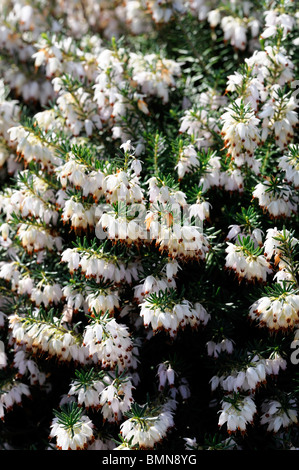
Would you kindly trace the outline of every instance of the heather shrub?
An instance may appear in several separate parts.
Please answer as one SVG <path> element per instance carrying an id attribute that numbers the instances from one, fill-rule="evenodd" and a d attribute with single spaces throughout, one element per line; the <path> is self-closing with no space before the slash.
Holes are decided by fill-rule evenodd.
<path id="1" fill-rule="evenodd" d="M 298 422 L 299 376 L 298 202 L 299 198 L 298 79 L 299 12 L 294 1 L 138 0 L 2 0 L 0 7 L 0 336 L 0 448 L 8 450 L 134 450 L 192 451 L 221 449 L 254 450 L 299 448 Z"/>

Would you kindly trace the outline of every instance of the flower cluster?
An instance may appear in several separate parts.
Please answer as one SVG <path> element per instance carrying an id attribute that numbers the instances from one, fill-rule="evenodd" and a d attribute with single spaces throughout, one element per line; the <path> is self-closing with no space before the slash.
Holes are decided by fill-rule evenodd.
<path id="1" fill-rule="evenodd" d="M 257 410 L 256 406 L 252 398 L 249 396 L 241 397 L 243 396 L 233 396 L 235 395 L 225 397 L 222 402 L 222 406 L 218 422 L 218 424 L 221 428 L 225 423 L 227 427 L 227 432 L 230 434 L 239 431 L 245 434 L 248 424 L 252 424 Z"/>
<path id="2" fill-rule="evenodd" d="M 261 424 L 267 425 L 267 431 L 276 433 L 282 428 L 286 428 L 293 424 L 293 423 L 297 424 L 298 421 L 296 407 L 296 401 L 293 399 L 291 399 L 287 407 L 283 406 L 278 400 L 265 400 L 262 406 L 263 411 L 263 415 L 261 417 Z"/>
<path id="3" fill-rule="evenodd" d="M 130 447 L 141 449 L 152 449 L 155 445 L 163 440 L 167 434 L 168 431 L 174 426 L 173 415 L 173 409 L 174 405 L 171 400 L 170 400 L 156 410 L 147 410 L 146 404 L 142 407 L 139 406 L 133 407 L 133 411 L 128 414 L 128 418 L 121 426 L 121 433 L 126 442 L 130 442 Z"/>
<path id="4" fill-rule="evenodd" d="M 286 361 L 279 357 L 271 357 L 266 359 L 255 356 L 248 360 L 248 364 L 245 365 L 242 370 L 232 370 L 227 374 L 212 377 L 211 382 L 211 389 L 214 390 L 218 387 L 220 387 L 228 393 L 236 392 L 249 392 L 253 394 L 257 388 L 266 383 L 267 376 L 271 376 L 278 375 L 280 369 L 286 369 Z"/>

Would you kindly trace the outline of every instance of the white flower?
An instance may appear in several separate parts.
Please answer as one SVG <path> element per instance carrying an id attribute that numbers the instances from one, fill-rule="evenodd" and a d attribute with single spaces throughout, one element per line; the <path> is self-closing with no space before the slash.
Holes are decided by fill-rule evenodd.
<path id="1" fill-rule="evenodd" d="M 117 365 L 119 372 L 133 365 L 133 356 L 132 358 L 133 343 L 128 329 L 125 325 L 117 323 L 114 318 L 105 317 L 102 321 L 95 321 L 86 326 L 83 339 L 83 344 L 86 348 L 91 358 L 101 364 L 103 368 L 110 368 L 114 369 Z"/>
<path id="2" fill-rule="evenodd" d="M 265 18 L 265 28 L 261 34 L 261 38 L 264 39 L 275 36 L 278 32 L 278 29 L 282 28 L 283 34 L 284 39 L 288 33 L 292 30 L 295 24 L 295 18 L 292 16 L 285 13 L 279 14 L 279 12 L 273 9 L 264 12 Z"/>
<path id="3" fill-rule="evenodd" d="M 295 189 L 299 189 L 299 145 L 293 144 L 288 147 L 289 150 L 287 154 L 282 156 L 279 160 L 279 166 L 285 173 L 284 179 L 289 183 L 293 185 Z"/>
<path id="4" fill-rule="evenodd" d="M 170 402 L 165 404 L 159 412 L 154 414 L 145 414 L 140 418 L 130 417 L 120 425 L 120 431 L 124 439 L 128 442 L 130 442 L 132 447 L 137 446 L 141 449 L 151 449 L 165 438 L 169 429 L 174 426 L 173 411 L 171 403 Z"/>
<path id="5" fill-rule="evenodd" d="M 96 380 L 96 379 L 89 383 L 85 384 L 81 384 L 79 379 L 73 380 L 70 388 L 68 392 L 68 396 L 77 396 L 78 403 L 79 407 L 84 405 L 86 409 L 91 408 L 99 408 L 100 404 L 100 393 L 104 390 L 105 386 L 101 380 Z"/>
<path id="6" fill-rule="evenodd" d="M 169 102 L 169 90 L 176 87 L 176 78 L 181 75 L 181 69 L 180 64 L 170 59 L 165 59 L 154 53 L 143 55 L 134 53 L 130 53 L 129 65 L 132 69 L 132 78 L 140 87 L 142 93 L 146 96 L 157 96 L 162 99 L 163 104 Z"/>
<path id="7" fill-rule="evenodd" d="M 42 385 L 46 382 L 46 375 L 44 372 L 40 371 L 36 362 L 32 360 L 29 353 L 27 353 L 22 347 L 17 347 L 17 348 L 14 354 L 13 365 L 18 371 L 19 376 L 21 377 L 24 375 L 29 374 L 30 383 L 33 385 L 37 384 Z"/>
<path id="8" fill-rule="evenodd" d="M 192 173 L 193 169 L 197 169 L 195 168 L 199 166 L 199 161 L 197 153 L 193 145 L 191 145 L 191 144 L 181 150 L 179 155 L 179 159 L 175 169 L 177 169 L 179 179 L 182 179 L 185 175 L 187 173 Z"/>
<path id="9" fill-rule="evenodd" d="M 31 396 L 30 388 L 27 384 L 17 381 L 13 381 L 11 382 L 9 381 L 3 385 L 1 390 L 0 403 L 0 418 L 3 420 L 5 413 L 11 411 L 14 405 L 21 405 L 22 401 L 22 395 L 29 397 Z"/>
<path id="10" fill-rule="evenodd" d="M 262 410 L 263 414 L 261 415 L 260 422 L 263 425 L 267 425 L 267 431 L 276 433 L 282 428 L 287 428 L 290 426 L 298 423 L 297 412 L 297 405 L 295 399 L 290 399 L 287 407 L 283 406 L 278 400 L 272 399 L 266 399 L 262 404 Z"/>
<path id="11" fill-rule="evenodd" d="M 143 319 L 145 327 L 151 326 L 154 333 L 164 329 L 171 337 L 175 337 L 179 329 L 183 329 L 188 325 L 195 329 L 201 324 L 205 325 L 208 321 L 210 316 L 201 304 L 197 303 L 193 304 L 187 300 L 183 300 L 177 304 L 173 303 L 168 306 L 160 306 L 147 298 L 140 304 L 140 315 Z"/>
<path id="12" fill-rule="evenodd" d="M 235 400 L 228 395 L 228 397 L 222 400 L 222 410 L 221 408 L 218 424 L 221 428 L 226 422 L 228 434 L 238 432 L 245 433 L 248 425 L 253 423 L 253 420 L 257 410 L 253 399 L 249 396 L 243 398 L 241 397 Z"/>
<path id="13" fill-rule="evenodd" d="M 227 150 L 227 155 L 240 167 L 246 162 L 249 166 L 254 168 L 254 153 L 257 146 L 260 141 L 260 130 L 258 126 L 260 121 L 255 115 L 254 111 L 251 107 L 250 103 L 245 104 L 243 98 L 238 98 L 236 101 L 226 108 L 226 112 L 221 117 L 223 124 L 221 134 L 223 136 L 225 147 Z"/>
<path id="14" fill-rule="evenodd" d="M 98 295 L 94 293 L 89 294 L 86 298 L 86 302 L 88 306 L 88 310 L 93 313 L 95 311 L 98 315 L 100 312 L 104 313 L 108 311 L 112 315 L 115 309 L 119 308 L 120 304 L 120 299 L 116 292 L 102 292 L 104 293 L 99 292 Z"/>
<path id="15" fill-rule="evenodd" d="M 146 228 L 151 239 L 156 241 L 156 245 L 162 253 L 166 251 L 171 259 L 180 259 L 185 260 L 193 258 L 199 258 L 204 260 L 210 248 L 208 239 L 199 226 L 183 224 L 179 218 L 181 217 L 179 208 L 177 204 L 173 204 L 172 208 L 165 204 L 165 208 L 161 205 L 161 212 L 153 211 L 149 211 L 146 217 Z"/>
<path id="16" fill-rule="evenodd" d="M 150 12 L 153 19 L 156 23 L 168 23 L 172 18 L 174 13 L 181 14 L 185 12 L 185 9 L 183 0 L 150 0 L 147 2 L 147 6 Z"/>
<path id="17" fill-rule="evenodd" d="M 68 427 L 61 424 L 58 418 L 54 418 L 52 422 L 51 427 L 50 438 L 56 438 L 56 445 L 59 450 L 81 450 L 86 448 L 90 442 L 92 442 L 94 438 L 93 431 L 94 426 L 90 419 L 86 416 L 81 416 L 74 425 Z"/>
<path id="18" fill-rule="evenodd" d="M 124 150 L 125 153 L 130 151 L 132 149 L 131 140 L 129 140 L 124 143 L 120 145 L 120 148 Z"/>
<path id="19" fill-rule="evenodd" d="M 295 110 L 297 109 L 296 101 L 294 96 L 289 94 L 282 94 L 282 87 L 276 83 L 271 89 L 270 97 L 264 104 L 259 114 L 259 117 L 262 121 L 262 139 L 264 142 L 269 135 L 274 135 L 276 145 L 282 150 L 286 149 L 292 142 L 295 128 L 298 122 L 298 114 Z"/>
<path id="20" fill-rule="evenodd" d="M 263 358 L 256 355 L 252 358 L 249 358 L 248 365 L 239 370 L 238 368 L 234 368 L 227 373 L 225 373 L 220 376 L 213 376 L 210 381 L 212 392 L 218 387 L 220 387 L 227 392 L 249 392 L 254 393 L 256 389 L 266 382 L 267 374 L 272 375 L 272 369 L 269 369 L 269 360 Z"/>
<path id="21" fill-rule="evenodd" d="M 249 312 L 249 318 L 258 322 L 260 326 L 265 326 L 270 330 L 286 330 L 295 328 L 299 322 L 299 295 L 291 291 L 289 292 L 282 288 L 280 295 L 273 292 L 272 296 L 266 296 L 262 297 L 251 305 Z"/>
<path id="22" fill-rule="evenodd" d="M 40 284 L 35 287 L 33 287 L 31 291 L 30 296 L 31 301 L 35 303 L 35 305 L 39 306 L 43 303 L 46 308 L 50 305 L 59 303 L 62 297 L 63 293 L 61 287 L 57 282 L 53 284 Z"/>
<path id="23" fill-rule="evenodd" d="M 226 267 L 231 270 L 234 271 L 239 280 L 245 279 L 250 282 L 254 282 L 257 281 L 261 282 L 265 282 L 268 274 L 272 272 L 270 265 L 264 256 L 246 248 L 244 245 L 234 244 L 227 242 L 227 246 L 226 251 L 227 254 L 226 259 Z"/>
<path id="24" fill-rule="evenodd" d="M 207 351 L 209 356 L 214 356 L 212 357 L 217 358 L 221 352 L 226 352 L 230 355 L 233 351 L 234 347 L 234 342 L 231 340 L 227 338 L 223 338 L 221 341 L 217 342 L 211 340 L 206 343 Z"/>
<path id="25" fill-rule="evenodd" d="M 253 76 L 249 78 L 245 75 L 239 72 L 234 72 L 234 74 L 228 76 L 227 84 L 226 89 L 227 92 L 234 92 L 241 88 L 242 90 L 242 97 L 245 103 L 245 104 L 249 103 L 251 107 L 256 112 L 260 101 L 264 101 L 268 97 L 268 93 L 264 84 L 258 78 Z"/>
<path id="26" fill-rule="evenodd" d="M 284 269 L 288 269 L 289 260 L 284 256 L 283 251 L 283 246 L 286 241 L 289 245 L 292 250 L 298 242 L 298 239 L 293 236 L 287 229 L 282 230 L 278 230 L 276 226 L 272 229 L 267 230 L 266 238 L 264 244 L 264 253 L 267 260 L 271 260 L 273 257 L 275 265 L 279 265 L 278 266 L 280 270 Z"/>
<path id="27" fill-rule="evenodd" d="M 123 419 L 123 415 L 129 410 L 131 406 L 133 401 L 132 392 L 134 388 L 131 381 L 129 377 L 120 378 L 118 377 L 114 377 L 109 373 L 104 379 L 107 384 L 108 381 L 108 384 L 101 393 L 100 400 L 101 413 L 102 413 L 104 421 L 113 422 L 119 422 Z"/>
<path id="28" fill-rule="evenodd" d="M 47 353 L 48 357 L 54 357 L 61 361 L 65 361 L 67 362 L 73 360 L 79 363 L 85 364 L 87 356 L 87 350 L 79 344 L 76 336 L 71 334 L 68 330 L 59 328 L 59 319 L 53 316 L 53 322 L 45 325 L 43 321 L 33 317 L 32 321 L 27 324 L 24 318 L 16 314 L 14 314 L 9 316 L 9 325 L 13 337 L 17 344 L 23 344 L 30 348 L 35 352 L 43 353 L 43 354 Z"/>
<path id="29" fill-rule="evenodd" d="M 247 42 L 247 26 L 245 22 L 242 18 L 235 16 L 228 16 L 223 17 L 221 21 L 221 26 L 223 30 L 224 34 L 224 41 L 230 41 L 231 45 L 238 49 L 243 50 L 245 49 Z"/>
<path id="30" fill-rule="evenodd" d="M 210 212 L 211 204 L 207 201 L 199 201 L 189 206 L 189 214 L 190 220 L 192 217 L 196 218 L 198 217 L 200 221 L 209 220 L 210 218 Z"/>
<path id="31" fill-rule="evenodd" d="M 195 141 L 196 146 L 200 149 L 207 149 L 213 144 L 215 140 L 214 133 L 220 132 L 216 119 L 212 116 L 210 114 L 206 108 L 203 107 L 199 109 L 189 109 L 185 111 L 183 117 L 181 118 L 181 122 L 179 130 L 180 133 L 186 133 L 191 136 Z"/>

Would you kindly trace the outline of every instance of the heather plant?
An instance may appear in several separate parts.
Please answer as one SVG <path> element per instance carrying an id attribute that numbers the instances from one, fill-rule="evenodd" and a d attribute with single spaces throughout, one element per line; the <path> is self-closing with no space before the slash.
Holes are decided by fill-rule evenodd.
<path id="1" fill-rule="evenodd" d="M 176 451 L 299 449 L 298 417 L 299 395 L 299 277 L 298 207 L 299 197 L 298 82 L 299 10 L 292 0 L 235 1 L 229 0 L 51 0 L 2 0 L 0 10 L 0 448 L 4 450 L 151 450 Z"/>

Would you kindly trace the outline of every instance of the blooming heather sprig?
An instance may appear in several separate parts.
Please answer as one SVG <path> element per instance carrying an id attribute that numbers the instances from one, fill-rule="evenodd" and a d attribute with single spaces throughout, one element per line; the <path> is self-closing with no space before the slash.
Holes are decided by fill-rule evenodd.
<path id="1" fill-rule="evenodd" d="M 298 241 L 295 235 L 298 199 L 298 147 L 295 136 L 298 117 L 296 66 L 298 15 L 293 1 L 185 0 L 51 0 L 1 0 L 0 15 L 0 239 L 0 419 L 14 411 L 14 405 L 25 405 L 21 413 L 0 429 L 2 448 L 43 448 L 45 432 L 54 441 L 48 446 L 66 450 L 170 450 L 188 443 L 190 450 L 273 447 L 279 442 L 266 432 L 278 432 L 282 450 L 297 445 L 297 403 L 291 400 L 297 391 L 288 355 L 299 344 Z M 208 433 L 185 438 L 181 416 L 185 416 L 187 429 L 197 429 L 200 421 Z M 200 406 L 193 406 L 197 399 L 195 381 L 200 366 Z M 260 415 L 255 421 L 260 440 L 249 430 L 259 406 Z M 235 439 L 226 439 L 225 430 L 229 433 L 243 433 Z M 59 395 L 61 412 L 52 412 Z M 20 428 L 27 436 L 20 440 Z M 37 399 L 30 403 L 30 392 Z"/>
<path id="2" fill-rule="evenodd" d="M 16 346 L 14 352 L 13 366 L 18 372 L 18 377 L 29 377 L 30 383 L 32 385 L 38 385 L 43 386 L 46 382 L 46 376 L 45 372 L 39 369 L 37 362 L 32 359 L 30 353 L 26 351 L 24 346 Z"/>
<path id="3" fill-rule="evenodd" d="M 158 24 L 168 23 L 169 21 L 173 19 L 173 15 L 178 14 L 182 14 L 186 11 L 183 0 L 150 0 L 146 3 L 154 22 Z"/>
<path id="4" fill-rule="evenodd" d="M 297 104 L 295 99 L 291 92 L 284 94 L 281 86 L 276 85 L 271 88 L 271 93 L 269 99 L 266 101 L 258 115 L 262 122 L 262 127 L 263 129 L 261 137 L 264 142 L 267 139 L 269 135 L 273 135 L 275 139 L 275 143 L 280 150 L 287 149 L 288 145 L 292 143 L 294 135 L 294 130 L 298 122 L 298 113 L 296 112 Z"/>
<path id="5" fill-rule="evenodd" d="M 226 254 L 226 268 L 233 271 L 236 275 L 239 281 L 243 279 L 249 282 L 255 282 L 257 281 L 265 283 L 268 275 L 272 273 L 272 269 L 266 258 L 262 254 L 263 250 L 259 247 L 256 247 L 253 241 L 249 236 L 240 240 L 235 244 L 227 242 Z"/>
<path id="6" fill-rule="evenodd" d="M 174 425 L 174 421 L 173 417 L 174 411 L 174 403 L 170 400 L 163 405 L 152 410 L 148 409 L 148 405 L 141 406 L 134 404 L 129 412 L 125 413 L 128 419 L 121 424 L 120 431 L 122 436 L 133 448 L 142 449 L 152 449 L 167 436 L 167 434 Z"/>
<path id="7" fill-rule="evenodd" d="M 213 376 L 210 381 L 212 392 L 219 387 L 226 392 L 231 393 L 236 392 L 234 393 L 244 392 L 254 394 L 259 387 L 266 384 L 269 375 L 271 377 L 278 374 L 279 370 L 287 368 L 284 360 L 277 368 L 276 359 L 271 357 L 267 358 L 260 357 L 259 355 L 255 355 L 252 357 L 248 357 L 247 364 L 239 368 L 234 368 L 227 372 L 219 376 Z"/>
<path id="8" fill-rule="evenodd" d="M 104 374 L 102 371 L 98 373 L 93 369 L 85 370 L 76 370 L 75 372 L 76 378 L 72 380 L 68 394 L 69 397 L 76 397 L 79 408 L 84 406 L 88 411 L 89 408 L 94 409 L 98 409 L 100 406 L 100 399 L 101 393 L 105 387 L 104 378 Z"/>
<path id="9" fill-rule="evenodd" d="M 146 297 L 140 305 L 140 314 L 146 327 L 152 326 L 151 327 L 154 333 L 165 330 L 171 337 L 176 337 L 178 330 L 186 328 L 189 324 L 190 328 L 196 329 L 201 325 L 206 325 L 210 318 L 210 316 L 202 305 L 197 302 L 194 304 L 185 299 L 177 302 L 175 299 L 175 290 L 171 288 L 171 292 L 165 291 L 159 291 L 158 294 L 153 293 Z"/>
<path id="10" fill-rule="evenodd" d="M 216 137 L 220 131 L 218 121 L 207 109 L 203 108 L 195 109 L 187 109 L 184 114 L 180 121 L 179 134 L 186 134 L 190 136 L 198 149 L 207 149 L 215 144 L 216 139 L 215 135 L 216 133 Z M 193 158 L 192 162 L 193 164 L 193 160 L 198 166 L 198 163 Z"/>
<path id="11" fill-rule="evenodd" d="M 275 266 L 279 269 L 275 276 L 277 282 L 283 282 L 285 281 L 296 284 L 297 269 L 296 252 L 298 244 L 298 239 L 294 236 L 294 232 L 283 228 L 283 230 L 278 230 L 276 226 L 272 229 L 268 229 L 267 232 L 264 244 L 264 254 L 268 261 L 273 260 Z"/>
<path id="12" fill-rule="evenodd" d="M 227 154 L 235 163 L 239 167 L 246 164 L 257 172 L 254 156 L 255 151 L 260 141 L 260 133 L 259 124 L 260 120 L 256 116 L 249 103 L 245 104 L 242 98 L 240 98 L 235 101 L 227 108 L 225 113 L 221 117 L 223 124 L 221 134 L 223 136 L 225 147 L 227 150 Z"/>
<path id="13" fill-rule="evenodd" d="M 234 348 L 234 343 L 231 339 L 227 338 L 222 339 L 218 341 L 210 340 L 206 343 L 207 352 L 208 356 L 212 357 L 217 358 L 223 353 L 231 354 L 233 352 Z"/>
<path id="14" fill-rule="evenodd" d="M 90 358 L 93 358 L 93 361 L 100 363 L 104 369 L 107 368 L 113 369 L 117 366 L 120 372 L 127 368 L 133 367 L 134 363 L 132 355 L 134 346 L 130 333 L 126 325 L 118 323 L 115 319 L 105 315 L 99 317 L 94 316 L 94 317 L 85 329 L 83 339 L 83 345 L 86 349 Z"/>
<path id="15" fill-rule="evenodd" d="M 297 408 L 297 403 L 295 399 L 290 398 L 287 404 L 283 404 L 278 400 L 272 399 L 266 399 L 262 404 L 262 414 L 260 420 L 261 425 L 266 425 L 268 432 L 278 433 L 281 429 L 285 429 L 293 425 L 298 423 Z"/>
<path id="16" fill-rule="evenodd" d="M 259 206 L 273 218 L 285 218 L 290 217 L 297 212 L 298 196 L 294 190 L 289 186 L 275 179 L 272 180 L 258 183 L 253 190 L 252 196 L 258 200 Z"/>
<path id="17" fill-rule="evenodd" d="M 22 317 L 16 313 L 9 316 L 9 325 L 12 336 L 17 344 L 24 345 L 29 349 L 37 353 L 47 354 L 48 357 L 55 357 L 59 361 L 65 362 L 74 361 L 85 365 L 88 356 L 88 352 L 81 344 L 80 337 L 70 331 L 60 324 L 60 320 L 54 316 L 51 322 L 47 323 L 42 319 L 38 318 L 38 314 L 34 314 L 30 317 Z"/>
<path id="18" fill-rule="evenodd" d="M 12 410 L 15 405 L 21 405 L 23 396 L 27 397 L 31 397 L 31 392 L 29 387 L 27 384 L 23 383 L 18 380 L 15 380 L 8 382 L 1 388 L 0 407 L 0 419 L 5 421 L 5 415 Z"/>
<path id="19" fill-rule="evenodd" d="M 292 284 L 285 282 L 275 284 L 266 290 L 266 295 L 262 297 L 252 304 L 249 310 L 249 317 L 260 325 L 274 331 L 281 330 L 283 331 L 293 329 L 299 324 L 299 298 L 298 289 L 294 288 Z"/>
<path id="20" fill-rule="evenodd" d="M 123 413 L 129 410 L 133 401 L 132 395 L 133 387 L 131 380 L 124 372 L 120 374 L 116 371 L 110 371 L 105 374 L 102 370 L 98 372 L 92 368 L 87 370 L 76 370 L 76 377 L 72 382 L 67 396 L 76 397 L 79 407 L 84 406 L 87 411 L 90 408 L 96 410 L 101 410 L 104 421 L 114 422 L 118 422 L 123 418 Z"/>
<path id="21" fill-rule="evenodd" d="M 175 289 L 176 285 L 174 278 L 167 278 L 163 272 L 164 275 L 157 277 L 150 275 L 145 278 L 141 283 L 134 287 L 134 300 L 140 304 L 147 296 L 153 293 L 157 294 L 161 291 L 162 292 L 168 291 L 170 289 Z"/>
<path id="22" fill-rule="evenodd" d="M 129 411 L 134 401 L 133 394 L 134 387 L 131 380 L 130 376 L 126 375 L 126 371 L 119 375 L 116 370 L 112 373 L 110 372 L 104 377 L 105 385 L 106 385 L 103 391 L 101 392 L 100 401 L 101 412 L 104 420 L 113 423 L 119 423 L 123 420 L 125 413 Z"/>
<path id="23" fill-rule="evenodd" d="M 73 403 L 67 408 L 63 409 L 60 412 L 56 411 L 56 417 L 52 420 L 51 429 L 49 437 L 51 439 L 56 439 L 56 447 L 60 450 L 81 450 L 86 449 L 89 444 L 94 441 L 94 426 L 91 420 L 85 415 L 83 415 L 83 410 L 77 407 Z"/>
<path id="24" fill-rule="evenodd" d="M 279 10 L 271 9 L 264 12 L 265 18 L 265 29 L 261 34 L 261 38 L 264 39 L 275 36 L 282 30 L 282 37 L 285 38 L 290 31 L 291 31 L 295 25 L 295 18 L 285 12 L 280 12 Z"/>
<path id="25" fill-rule="evenodd" d="M 42 169 L 46 169 L 49 171 L 53 171 L 53 169 L 61 163 L 61 159 L 56 156 L 56 151 L 55 146 L 50 139 L 47 143 L 29 129 L 22 126 L 14 126 L 8 130 L 12 144 L 16 146 L 16 151 L 18 155 L 21 155 L 27 165 L 31 162 L 34 161 L 40 164 Z"/>
<path id="26" fill-rule="evenodd" d="M 176 79 L 181 76 L 181 67 L 179 63 L 172 60 L 161 57 L 155 53 L 143 55 L 131 53 L 129 60 L 128 65 L 132 72 L 132 80 L 137 83 L 141 90 L 142 96 L 156 96 L 162 99 L 163 104 L 169 102 L 169 90 L 176 87 Z"/>
<path id="27" fill-rule="evenodd" d="M 92 278 L 97 282 L 106 281 L 113 281 L 116 285 L 124 282 L 131 283 L 139 278 L 137 263 L 128 263 L 122 262 L 115 256 L 105 253 L 103 249 L 100 249 L 68 248 L 63 251 L 61 258 L 62 262 L 66 262 L 71 273 L 80 269 L 87 279 Z"/>
<path id="28" fill-rule="evenodd" d="M 242 434 L 246 432 L 248 425 L 252 424 L 257 411 L 256 405 L 252 397 L 248 396 L 243 397 L 237 394 L 233 394 L 225 396 L 221 403 L 222 407 L 219 412 L 220 414 L 218 424 L 221 427 L 226 424 L 227 430 L 229 434 L 238 432 L 239 430 Z"/>
<path id="29" fill-rule="evenodd" d="M 172 259 L 186 261 L 190 259 L 198 259 L 205 260 L 210 248 L 210 241 L 200 226 L 191 225 L 190 221 L 181 222 L 181 207 L 176 203 L 156 203 L 153 207 L 147 214 L 146 219 L 146 229 L 149 235 L 150 240 L 154 241 L 160 252 L 165 253 Z"/>
<path id="30" fill-rule="evenodd" d="M 157 370 L 158 383 L 159 391 L 164 393 L 166 392 L 172 399 L 176 400 L 180 397 L 184 400 L 188 399 L 191 394 L 189 385 L 188 380 L 184 377 L 182 377 L 180 373 L 174 370 L 174 369 L 169 361 L 166 361 L 159 364 Z"/>
<path id="31" fill-rule="evenodd" d="M 290 144 L 288 148 L 288 152 L 279 159 L 279 165 L 280 169 L 284 171 L 284 179 L 289 183 L 297 190 L 299 187 L 299 148 L 298 144 Z"/>
<path id="32" fill-rule="evenodd" d="M 179 155 L 178 162 L 175 168 L 177 169 L 179 179 L 181 179 L 187 174 L 193 171 L 199 166 L 199 162 L 197 153 L 193 145 L 191 144 L 180 150 Z"/>

